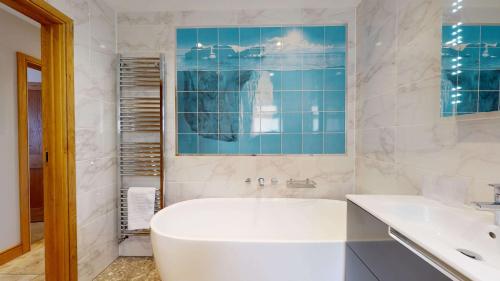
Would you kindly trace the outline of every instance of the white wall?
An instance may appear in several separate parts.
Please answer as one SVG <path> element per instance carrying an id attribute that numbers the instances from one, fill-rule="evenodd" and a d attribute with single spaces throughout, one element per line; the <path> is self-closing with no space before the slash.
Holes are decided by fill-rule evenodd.
<path id="1" fill-rule="evenodd" d="M 116 47 L 115 26 L 115 12 L 100 0 L 49 0 L 48 2 L 74 20 L 74 53 L 75 75 L 75 115 L 77 209 L 78 263 L 78 275 L 80 281 L 92 280 L 118 256 L 116 190 L 116 164 L 115 141 L 116 128 L 115 107 L 115 51 Z"/>
<path id="2" fill-rule="evenodd" d="M 431 0 L 364 0 L 357 9 L 358 45 L 358 87 L 357 128 L 356 189 L 357 193 L 402 194 L 421 194 L 424 181 L 428 181 L 435 188 L 436 198 L 446 201 L 449 194 L 457 195 L 459 185 L 465 184 L 468 188 L 461 201 L 491 201 L 493 191 L 486 184 L 500 182 L 500 116 L 497 112 L 445 118 L 440 117 L 440 77 L 442 8 L 441 1 Z"/>
<path id="3" fill-rule="evenodd" d="M 0 10 L 0 33 L 2 37 L 0 41 L 0 176 L 1 182 L 0 187 L 0 225 L 0 252 L 18 245 L 21 241 L 20 236 L 20 221 L 18 173 L 18 140 L 17 136 L 18 132 L 17 103 L 17 73 L 16 52 L 19 51 L 35 57 L 40 58 L 40 28 L 29 23 L 1 9 Z"/>
<path id="4" fill-rule="evenodd" d="M 156 55 L 163 52 L 166 56 L 167 66 L 167 89 L 166 124 L 167 128 L 166 199 L 167 204 L 196 198 L 211 197 L 284 197 L 344 199 L 345 194 L 352 193 L 354 188 L 354 122 L 356 89 L 355 64 L 355 8 L 300 9 L 224 10 L 216 11 L 202 11 L 196 10 L 182 11 L 134 12 L 118 14 L 118 52 L 127 55 Z M 175 71 L 176 27 L 229 26 L 311 25 L 317 24 L 348 24 L 348 58 L 347 129 L 347 155 L 324 155 L 312 157 L 308 155 L 286 156 L 175 156 Z M 286 187 L 286 180 L 292 178 L 298 179 L 313 178 L 318 184 L 318 188 L 305 190 L 290 189 Z M 264 177 L 269 182 L 264 188 L 260 188 L 255 181 L 259 177 Z M 269 181 L 273 176 L 279 180 L 278 185 L 270 185 Z M 247 178 L 252 178 L 253 182 L 249 185 L 243 181 Z"/>

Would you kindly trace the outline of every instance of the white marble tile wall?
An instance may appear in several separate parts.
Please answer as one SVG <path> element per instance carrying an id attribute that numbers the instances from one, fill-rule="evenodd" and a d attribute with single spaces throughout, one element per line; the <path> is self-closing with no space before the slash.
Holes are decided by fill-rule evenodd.
<path id="1" fill-rule="evenodd" d="M 448 202 L 453 192 L 449 192 L 450 182 L 456 182 L 456 194 L 460 194 L 463 186 L 468 186 L 464 201 L 491 200 L 492 192 L 487 183 L 500 181 L 500 134 L 498 129 L 500 125 L 500 114 L 496 113 L 454 118 L 440 118 L 440 55 L 442 12 L 441 1 L 431 0 L 363 0 L 357 9 L 357 72 L 358 80 L 357 89 L 356 152 L 356 193 L 408 194 L 420 194 L 426 181 L 434 184 L 426 184 L 426 195 L 435 188 L 436 197 Z"/>
<path id="2" fill-rule="evenodd" d="M 290 9 L 284 10 L 187 11 L 171 11 L 123 13 L 118 13 L 118 52 L 129 55 L 156 55 L 164 52 L 167 62 L 167 142 L 166 185 L 166 203 L 171 204 L 185 200 L 207 197 L 299 197 L 344 199 L 345 194 L 354 192 L 354 134 L 356 85 L 355 64 L 355 9 Z M 306 25 L 329 24 L 348 24 L 348 48 L 347 155 L 331 156 L 268 156 L 262 157 L 240 156 L 175 156 L 175 31 L 176 27 L 231 26 L 296 25 Z M 285 183 L 288 178 L 302 179 L 311 177 L 319 184 L 316 190 L 294 190 L 286 188 Z M 148 250 L 141 248 L 140 243 L 131 246 L 127 241 L 120 246 L 120 253 L 130 255 Z M 267 182 L 264 188 L 258 187 L 256 179 L 263 176 Z M 269 180 L 274 177 L 280 180 L 278 184 L 272 185 Z M 253 180 L 250 184 L 244 182 L 247 177 Z"/>
<path id="3" fill-rule="evenodd" d="M 130 55 L 141 55 L 165 53 L 167 61 L 167 154 L 166 177 L 166 199 L 168 204 L 190 199 L 205 197 L 226 197 L 255 196 L 278 197 L 284 196 L 295 197 L 315 197 L 343 199 L 345 194 L 353 191 L 354 183 L 354 138 L 355 86 L 355 9 L 293 9 L 289 10 L 260 10 L 153 12 L 118 13 L 118 52 Z M 220 26 L 239 26 L 322 24 L 345 24 L 349 24 L 349 50 L 348 63 L 349 67 L 348 114 L 348 147 L 346 156 L 320 156 L 316 157 L 304 156 L 271 156 L 261 157 L 239 156 L 186 156 L 180 157 L 175 155 L 175 27 Z M 290 190 L 285 187 L 285 181 L 290 178 L 307 178 L 313 178 L 320 186 L 315 190 Z M 256 183 L 257 177 L 265 177 L 268 182 L 273 177 L 278 178 L 279 184 L 259 188 Z M 251 178 L 255 181 L 250 184 L 243 183 L 246 178 Z"/>
<path id="4" fill-rule="evenodd" d="M 116 30 L 115 12 L 107 6 L 100 0 L 49 0 L 48 2 L 74 20 L 75 92 L 76 153 L 77 209 L 78 263 L 79 281 L 91 280 L 118 256 L 116 192 L 116 164 L 115 141 L 116 128 L 115 107 L 115 82 Z"/>

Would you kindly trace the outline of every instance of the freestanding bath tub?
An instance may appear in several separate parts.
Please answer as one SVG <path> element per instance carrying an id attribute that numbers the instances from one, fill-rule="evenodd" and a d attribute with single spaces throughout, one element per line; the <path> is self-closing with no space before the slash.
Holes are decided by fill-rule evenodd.
<path id="1" fill-rule="evenodd" d="M 151 221 L 151 234 L 155 260 L 162 279 L 167 281 L 344 281 L 346 225 L 346 203 L 342 201 L 318 199 L 237 199 L 196 199 L 175 204 L 164 209 L 156 214 Z"/>

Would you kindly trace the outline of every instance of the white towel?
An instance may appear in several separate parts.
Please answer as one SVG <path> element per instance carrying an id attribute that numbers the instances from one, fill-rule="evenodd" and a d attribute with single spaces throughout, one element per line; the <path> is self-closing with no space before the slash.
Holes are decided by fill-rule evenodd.
<path id="1" fill-rule="evenodd" d="M 150 220 L 154 214 L 155 198 L 156 188 L 152 187 L 129 187 L 127 197 L 128 209 L 128 230 L 149 229 L 150 227 Z"/>

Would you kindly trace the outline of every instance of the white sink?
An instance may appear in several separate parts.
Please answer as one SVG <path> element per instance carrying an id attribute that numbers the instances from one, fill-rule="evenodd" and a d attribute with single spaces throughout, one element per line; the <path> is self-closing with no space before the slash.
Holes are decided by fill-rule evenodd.
<path id="1" fill-rule="evenodd" d="M 453 268 L 472 280 L 500 280 L 500 228 L 494 224 L 494 214 L 489 212 L 478 211 L 471 207 L 451 207 L 438 202 L 419 196 L 363 195 L 348 195 L 347 198 L 396 230 Z M 464 249 L 480 256 L 480 259 L 474 259 L 461 253 L 456 249 Z"/>

